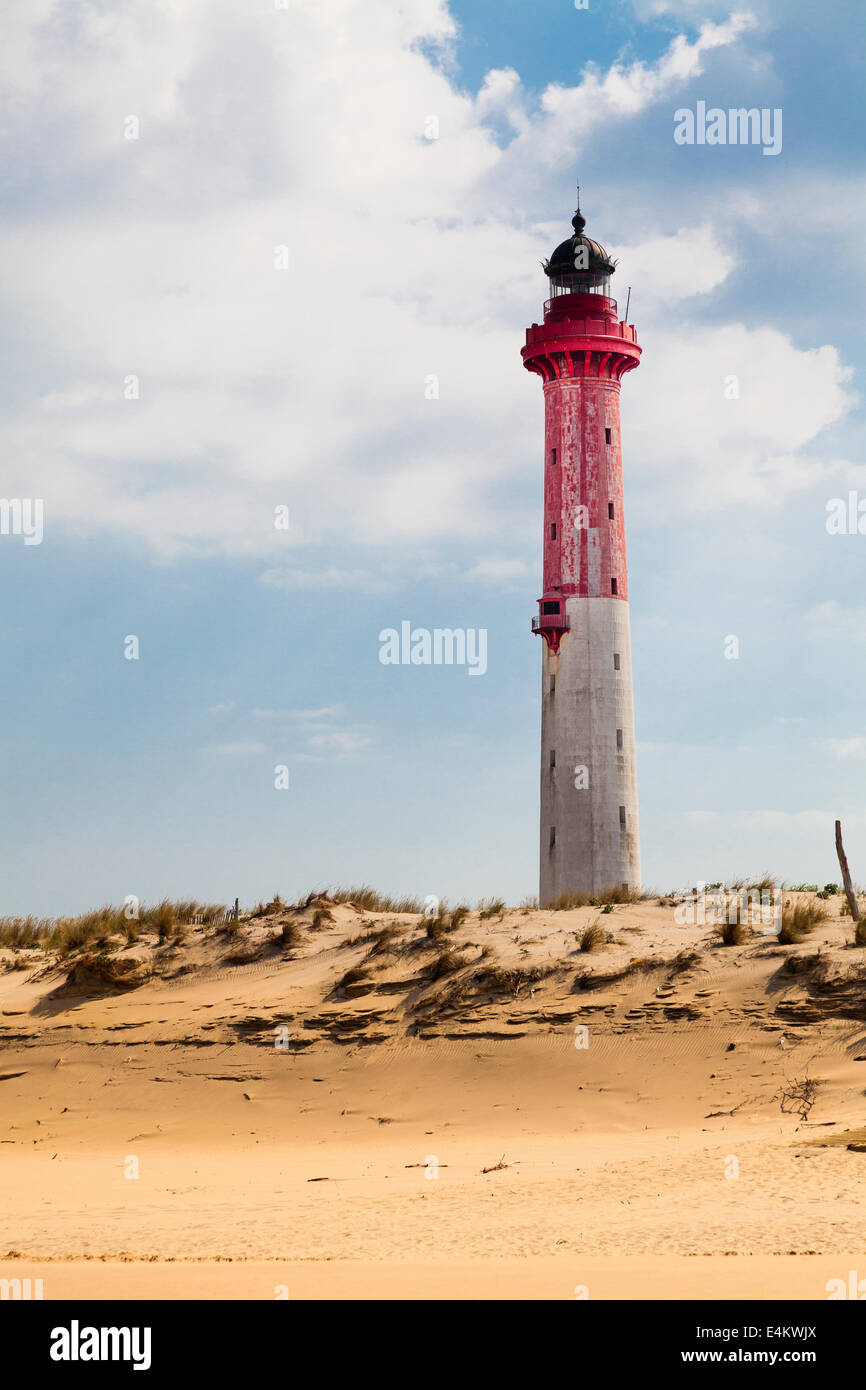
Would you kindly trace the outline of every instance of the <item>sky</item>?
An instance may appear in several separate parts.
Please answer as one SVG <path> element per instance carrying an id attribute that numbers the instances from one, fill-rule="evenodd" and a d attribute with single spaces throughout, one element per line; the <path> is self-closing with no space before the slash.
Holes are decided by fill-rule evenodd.
<path id="1" fill-rule="evenodd" d="M 619 259 L 613 289 L 637 329 L 644 357 L 622 386 L 622 428 L 644 884 L 657 891 L 769 870 L 792 882 L 837 880 L 832 823 L 841 816 L 854 877 L 866 882 L 866 652 L 863 280 L 865 27 L 859 0 L 753 0 L 738 7 L 709 0 L 537 0 L 65 0 L 25 0 L 4 18 L 2 155 L 8 199 L 0 237 L 3 367 L 0 383 L 3 497 L 43 502 L 42 543 L 0 533 L 2 914 L 61 914 L 132 896 L 251 902 L 342 882 L 462 900 L 537 893 L 541 643 L 529 631 L 540 589 L 543 417 L 541 386 L 519 360 L 526 327 L 540 319 L 547 284 L 539 263 L 569 234 L 578 178 L 587 229 Z M 487 667 L 381 664 L 379 633 L 402 624 L 486 631 Z M 676 112 L 699 106 L 782 111 L 782 148 L 675 142 Z M 853 496 L 853 533 L 828 532 L 828 508 Z"/>

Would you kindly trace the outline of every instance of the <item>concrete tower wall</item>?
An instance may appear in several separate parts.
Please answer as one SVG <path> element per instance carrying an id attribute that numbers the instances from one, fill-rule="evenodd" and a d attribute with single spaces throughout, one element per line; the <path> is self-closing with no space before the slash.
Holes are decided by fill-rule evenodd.
<path id="1" fill-rule="evenodd" d="M 629 616 L 628 604 L 619 599 L 571 597 L 565 603 L 570 626 L 556 654 L 544 646 L 542 661 L 541 805 L 540 828 L 540 904 L 544 906 L 569 893 L 592 895 L 624 885 L 635 890 L 641 882 Z"/>

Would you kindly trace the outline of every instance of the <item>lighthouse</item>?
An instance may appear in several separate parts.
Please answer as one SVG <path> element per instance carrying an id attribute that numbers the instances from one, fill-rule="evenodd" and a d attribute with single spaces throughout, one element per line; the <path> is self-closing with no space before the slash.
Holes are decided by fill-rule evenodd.
<path id="1" fill-rule="evenodd" d="M 544 266 L 550 285 L 542 322 L 528 328 L 522 354 L 524 367 L 542 377 L 545 411 L 543 583 L 532 630 L 542 637 L 542 693 L 539 904 L 544 907 L 579 894 L 593 896 L 611 890 L 638 891 L 641 879 L 619 402 L 622 377 L 639 364 L 641 351 L 634 328 L 621 318 L 609 287 L 615 265 L 602 245 L 585 235 L 586 221 L 578 208 L 572 221 L 573 235 L 558 246 Z"/>

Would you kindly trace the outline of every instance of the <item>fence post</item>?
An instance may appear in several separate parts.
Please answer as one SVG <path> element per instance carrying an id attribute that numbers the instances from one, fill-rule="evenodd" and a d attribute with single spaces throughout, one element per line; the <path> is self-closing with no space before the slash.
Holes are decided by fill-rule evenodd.
<path id="1" fill-rule="evenodd" d="M 843 883 L 853 922 L 857 923 L 860 919 L 859 905 L 853 887 L 847 858 L 843 846 L 840 820 L 835 821 L 835 837 L 837 854 L 842 875 Z"/>

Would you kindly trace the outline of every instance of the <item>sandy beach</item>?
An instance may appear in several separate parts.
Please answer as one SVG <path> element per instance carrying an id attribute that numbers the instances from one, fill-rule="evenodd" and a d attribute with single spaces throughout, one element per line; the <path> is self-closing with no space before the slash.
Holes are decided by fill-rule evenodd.
<path id="1" fill-rule="evenodd" d="M 0 1278 L 42 1278 L 44 1298 L 828 1298 L 827 1282 L 866 1266 L 863 1185 L 866 1065 L 865 950 L 850 946 L 850 920 L 831 915 L 804 944 L 786 947 L 762 935 L 725 948 L 707 928 L 677 925 L 672 907 L 651 901 L 619 905 L 601 919 L 611 938 L 600 951 L 580 953 L 574 935 L 599 916 L 593 908 L 554 912 L 508 910 L 492 921 L 472 913 L 443 941 L 429 938 L 423 918 L 333 906 L 314 929 L 315 907 L 250 920 L 229 938 L 213 927 L 190 927 L 180 943 L 118 943 L 101 967 L 43 957 L 0 977 L 3 1211 Z M 818 1082 L 807 1118 L 782 1109 L 782 1091 L 804 1075 Z M 288 948 L 281 935 L 285 920 L 298 927 Z M 433 979 L 443 950 L 454 956 Z"/>

